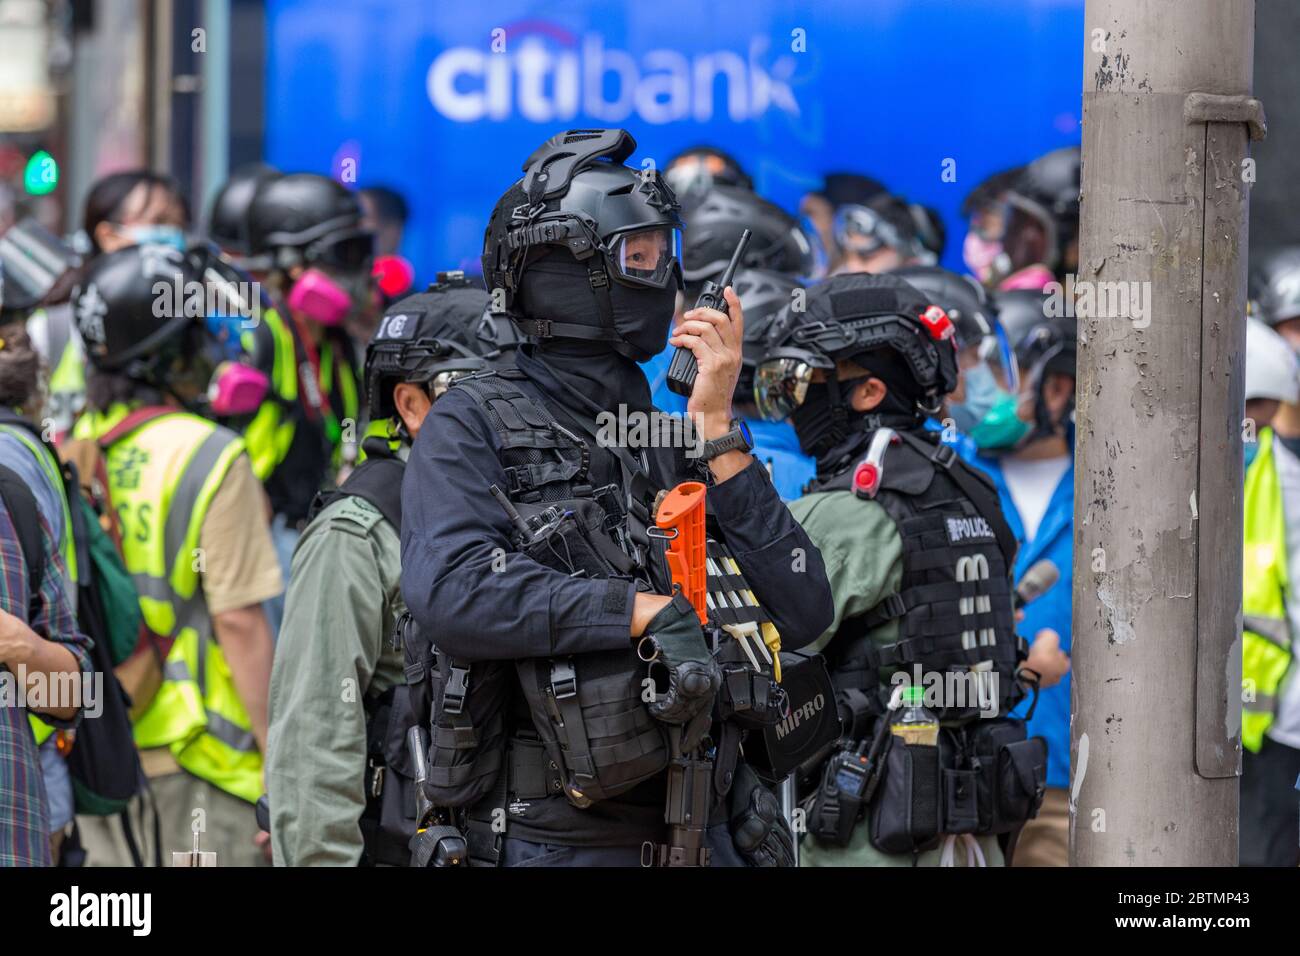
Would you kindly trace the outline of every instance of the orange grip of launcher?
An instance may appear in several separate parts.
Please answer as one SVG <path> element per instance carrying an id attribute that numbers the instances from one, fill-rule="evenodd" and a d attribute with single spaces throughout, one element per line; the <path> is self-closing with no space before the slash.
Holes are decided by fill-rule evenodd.
<path id="1" fill-rule="evenodd" d="M 678 585 L 695 610 L 702 625 L 707 624 L 707 610 L 706 601 L 707 587 L 705 505 L 706 486 L 699 482 L 688 482 L 679 483 L 661 502 L 656 513 L 656 524 L 667 541 L 666 558 L 674 584 Z"/>

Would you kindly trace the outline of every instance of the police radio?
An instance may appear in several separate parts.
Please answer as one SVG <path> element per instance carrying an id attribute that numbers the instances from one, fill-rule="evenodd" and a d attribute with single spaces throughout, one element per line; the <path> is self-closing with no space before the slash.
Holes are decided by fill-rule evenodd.
<path id="1" fill-rule="evenodd" d="M 729 314 L 723 292 L 734 280 L 751 236 L 751 230 L 745 229 L 729 263 L 717 282 L 706 282 L 694 308 L 711 308 Z M 671 360 L 667 375 L 667 385 L 672 392 L 687 397 L 691 396 L 698 371 L 697 359 L 689 348 L 678 345 Z"/>

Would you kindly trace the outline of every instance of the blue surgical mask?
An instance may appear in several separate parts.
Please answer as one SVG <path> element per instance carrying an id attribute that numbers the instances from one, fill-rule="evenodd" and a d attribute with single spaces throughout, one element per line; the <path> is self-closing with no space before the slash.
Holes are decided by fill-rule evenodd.
<path id="1" fill-rule="evenodd" d="M 1244 451 L 1244 459 L 1245 469 L 1249 469 L 1259 453 L 1259 441 L 1252 441 L 1243 443 Z"/>
<path id="2" fill-rule="evenodd" d="M 120 225 L 119 230 L 134 243 L 140 245 L 162 245 L 171 247 L 183 252 L 187 246 L 185 234 L 181 228 L 173 225 L 160 224 Z"/>
<path id="3" fill-rule="evenodd" d="M 949 413 L 960 432 L 969 434 L 992 410 L 1000 398 L 1008 393 L 1000 388 L 989 366 L 984 361 L 963 372 L 966 397 L 964 401 L 950 404 Z"/>

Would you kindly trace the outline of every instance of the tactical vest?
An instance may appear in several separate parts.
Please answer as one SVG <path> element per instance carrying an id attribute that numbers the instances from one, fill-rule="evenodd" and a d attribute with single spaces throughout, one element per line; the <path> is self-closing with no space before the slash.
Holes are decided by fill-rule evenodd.
<path id="1" fill-rule="evenodd" d="M 996 492 L 988 478 L 956 456 L 952 448 L 915 433 L 901 432 L 884 456 L 880 486 L 874 498 L 894 520 L 901 538 L 903 571 L 900 589 L 863 615 L 844 620 L 828 650 L 836 689 L 869 703 L 876 714 L 888 693 L 891 677 L 902 671 L 915 683 L 917 675 L 970 674 L 960 685 L 967 691 L 963 707 L 948 699 L 936 712 L 941 719 L 965 719 L 995 703 L 1001 715 L 1007 714 L 1025 696 L 1014 674 L 1024 655 L 1024 642 L 1015 634 L 1012 577 L 1016 543 L 1001 513 Z M 814 486 L 814 491 L 853 490 L 853 468 Z M 881 645 L 872 633 L 891 620 L 898 622 L 897 640 Z"/>
<path id="2" fill-rule="evenodd" d="M 644 669 L 629 641 L 628 649 L 549 659 L 514 661 L 519 696 L 509 749 L 509 793 L 525 801 L 564 794 L 579 809 L 625 792 L 664 771 L 670 758 L 665 727 L 650 716 L 642 697 Z M 626 603 L 627 580 L 652 578 L 649 540 L 642 536 L 650 511 L 638 493 L 624 501 L 623 490 L 593 488 L 589 477 L 590 451 L 587 441 L 560 424 L 545 406 L 529 397 L 514 383 L 527 377 L 514 368 L 474 374 L 455 383 L 475 400 L 498 437 L 507 484 L 503 491 L 525 518 L 553 507 L 575 515 L 573 551 L 584 550 L 588 557 L 574 570 L 594 578 L 613 578 L 606 602 L 611 611 Z"/>
<path id="3" fill-rule="evenodd" d="M 199 538 L 205 514 L 233 462 L 245 449 L 240 437 L 200 417 L 179 411 L 152 419 L 119 438 L 105 453 L 110 497 L 121 521 L 123 558 L 136 586 L 145 623 L 152 632 L 172 642 L 164 662 L 161 688 L 133 726 L 136 745 L 142 749 L 167 746 L 181 768 L 252 804 L 262 791 L 262 759 L 222 650 L 213 639 L 212 623 L 201 588 Z M 121 405 L 105 415 L 82 418 L 77 435 L 92 438 L 107 432 L 129 412 Z"/>
<path id="4" fill-rule="evenodd" d="M 1262 429 L 1258 436 L 1259 450 L 1246 475 L 1244 493 L 1243 669 L 1243 700 L 1242 743 L 1250 752 L 1259 752 L 1265 733 L 1276 717 L 1279 692 L 1291 664 L 1291 636 L 1285 601 L 1289 589 L 1286 523 L 1272 429 Z"/>

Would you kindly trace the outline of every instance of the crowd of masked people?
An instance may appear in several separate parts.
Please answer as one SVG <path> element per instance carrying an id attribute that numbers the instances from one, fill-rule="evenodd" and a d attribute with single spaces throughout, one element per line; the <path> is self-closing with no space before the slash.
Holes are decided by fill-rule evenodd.
<path id="1" fill-rule="evenodd" d="M 25 705 L 0 707 L 0 865 L 169 865 L 172 852 L 215 851 L 219 865 L 1064 865 L 1068 864 L 1076 323 L 1044 290 L 1078 268 L 1079 149 L 1060 149 L 984 179 L 964 200 L 963 274 L 940 267 L 947 235 L 940 215 L 865 174 L 833 172 L 791 212 L 763 198 L 737 158 L 705 145 L 678 153 L 658 177 L 623 165 L 636 144 L 624 130 L 564 132 L 538 147 L 487 218 L 481 277 L 446 271 L 420 291 L 398 249 L 406 205 L 389 189 L 351 191 L 328 177 L 253 166 L 235 172 L 197 224 L 174 181 L 146 171 L 111 174 L 90 189 L 76 243 L 23 219 L 0 236 L 0 659 Z M 1300 688 L 1292 678 L 1288 570 L 1300 542 L 1285 518 L 1300 477 L 1300 250 L 1280 250 L 1256 271 L 1247 355 L 1243 864 L 1296 865 L 1295 779 L 1300 769 Z M 686 600 L 667 517 L 708 489 L 708 612 Z M 602 413 L 664 413 L 683 424 L 674 447 L 601 434 Z M 979 701 L 921 695 L 920 671 L 974 678 Z M 745 230 L 751 235 L 721 308 L 695 303 L 723 275 Z M 832 696 L 822 732 L 791 731 L 823 708 L 792 698 L 804 682 Z M 698 370 L 692 387 L 674 379 L 673 356 L 685 349 Z M 63 682 L 98 689 L 75 702 L 40 691 Z"/>

